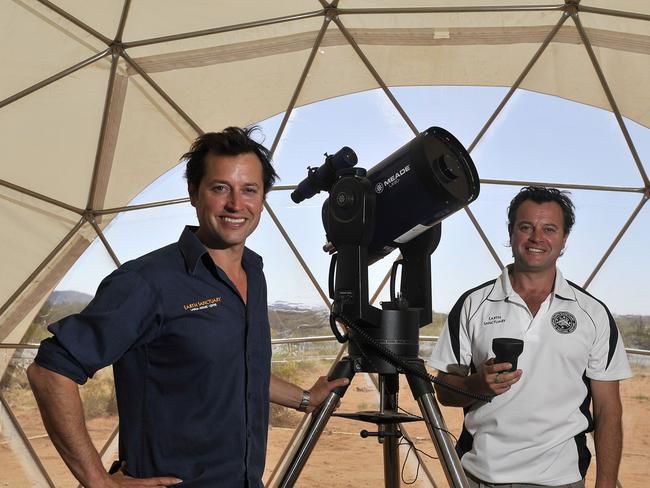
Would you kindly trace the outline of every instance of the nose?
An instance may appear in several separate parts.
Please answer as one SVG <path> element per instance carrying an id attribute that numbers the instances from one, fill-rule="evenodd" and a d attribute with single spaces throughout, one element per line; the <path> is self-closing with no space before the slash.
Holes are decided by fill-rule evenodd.
<path id="1" fill-rule="evenodd" d="M 543 231 L 541 227 L 534 227 L 533 230 L 530 235 L 530 240 L 537 242 L 538 241 L 542 239 Z"/>
<path id="2" fill-rule="evenodd" d="M 237 191 L 230 191 L 227 203 L 227 207 L 229 211 L 238 212 L 241 208 L 242 203 L 241 196 Z"/>

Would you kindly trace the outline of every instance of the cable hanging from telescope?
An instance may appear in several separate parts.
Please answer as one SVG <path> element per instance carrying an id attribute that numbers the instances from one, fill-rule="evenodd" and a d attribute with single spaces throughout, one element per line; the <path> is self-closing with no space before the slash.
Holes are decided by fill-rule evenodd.
<path id="1" fill-rule="evenodd" d="M 408 445 L 409 447 L 402 466 L 401 473 L 401 479 L 404 484 L 411 485 L 417 481 L 419 474 L 419 469 L 422 461 L 417 456 L 417 466 L 415 476 L 412 481 L 407 481 L 404 476 L 404 473 L 407 461 L 411 451 L 412 450 L 431 459 L 439 459 L 438 457 L 427 453 L 423 450 L 416 447 L 414 442 L 408 437 L 403 435 L 399 442 L 398 446 Z M 457 444 L 458 440 L 454 434 L 449 430 L 434 426 L 432 427 L 449 435 Z M 413 417 L 418 417 L 400 406 L 397 409 Z M 423 420 L 421 416 L 419 420 Z"/>
<path id="2" fill-rule="evenodd" d="M 404 436 L 399 440 L 398 446 L 408 445 L 409 448 L 402 464 L 400 475 L 402 482 L 407 485 L 413 485 L 418 480 L 421 463 L 420 459 L 416 456 L 417 461 L 417 465 L 414 479 L 411 481 L 407 481 L 405 478 L 405 470 L 408 459 L 412 450 L 423 455 L 431 459 L 439 459 L 435 456 L 433 456 L 418 448 L 415 445 L 411 440 Z"/>
<path id="3" fill-rule="evenodd" d="M 492 401 L 493 396 L 470 392 L 456 386 L 443 381 L 426 372 L 419 371 L 403 361 L 398 355 L 377 341 L 353 321 L 340 314 L 333 315 L 334 320 L 340 319 L 344 324 L 358 334 L 371 346 L 385 358 L 389 363 L 405 372 L 412 374 L 459 394 L 476 400 L 483 401 L 488 403 Z"/>

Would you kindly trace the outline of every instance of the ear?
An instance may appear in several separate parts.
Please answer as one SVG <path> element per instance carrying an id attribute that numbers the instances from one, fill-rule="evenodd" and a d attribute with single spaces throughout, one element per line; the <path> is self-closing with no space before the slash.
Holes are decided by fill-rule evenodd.
<path id="1" fill-rule="evenodd" d="M 192 184 L 188 182 L 188 193 L 190 200 L 191 206 L 196 207 L 197 192 L 197 188 Z"/>

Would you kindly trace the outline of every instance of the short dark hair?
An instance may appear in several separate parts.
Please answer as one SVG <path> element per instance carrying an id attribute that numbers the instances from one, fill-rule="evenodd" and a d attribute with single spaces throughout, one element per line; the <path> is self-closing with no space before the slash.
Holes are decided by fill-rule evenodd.
<path id="1" fill-rule="evenodd" d="M 262 165 L 263 177 L 264 195 L 270 190 L 278 176 L 271 163 L 271 152 L 260 143 L 251 138 L 251 134 L 259 130 L 258 126 L 245 127 L 247 128 L 229 127 L 220 132 L 211 132 L 200 135 L 192 144 L 189 151 L 182 156 L 181 160 L 187 159 L 185 176 L 189 184 L 198 189 L 205 172 L 205 157 L 209 152 L 215 155 L 236 156 L 247 153 L 253 153 L 258 157 Z"/>
<path id="2" fill-rule="evenodd" d="M 508 230 L 510 237 L 513 231 L 516 215 L 518 209 L 524 201 L 529 200 L 539 204 L 549 202 L 555 202 L 559 204 L 562 210 L 564 218 L 564 224 L 563 229 L 565 234 L 569 234 L 575 222 L 575 207 L 569 196 L 571 192 L 556 189 L 537 186 L 529 186 L 521 189 L 517 195 L 512 200 L 508 208 Z"/>

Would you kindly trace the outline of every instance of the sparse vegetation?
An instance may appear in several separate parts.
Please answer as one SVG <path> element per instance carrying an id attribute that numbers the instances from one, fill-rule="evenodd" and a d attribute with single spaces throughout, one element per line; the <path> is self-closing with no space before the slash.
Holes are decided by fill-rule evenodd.
<path id="1" fill-rule="evenodd" d="M 650 316 L 634 315 L 625 315 L 621 316 L 614 316 L 623 337 L 626 347 L 638 349 L 650 350 Z"/>
<path id="2" fill-rule="evenodd" d="M 371 408 L 368 402 L 361 402 L 357 403 L 357 411 L 362 412 L 366 410 L 371 410 Z"/>
<path id="3" fill-rule="evenodd" d="M 272 372 L 283 380 L 294 383 L 300 384 L 299 378 L 304 376 L 305 372 L 313 374 L 314 378 L 322 375 L 325 370 L 319 367 L 319 362 L 309 361 L 302 362 L 281 360 L 272 363 Z M 270 411 L 270 425 L 273 427 L 286 427 L 293 428 L 298 424 L 303 414 L 292 409 L 273 404 L 271 404 Z M 300 385 L 306 388 L 312 385 Z"/>
<path id="4" fill-rule="evenodd" d="M 9 367 L 3 379 L 1 390 L 3 396 L 12 408 L 19 406 L 28 405 L 35 402 L 26 376 L 25 367 L 18 366 L 13 362 Z"/>
<path id="5" fill-rule="evenodd" d="M 420 336 L 439 336 L 447 317 L 447 314 L 433 312 L 432 323 L 425 326 L 420 329 Z"/>
<path id="6" fill-rule="evenodd" d="M 82 400 L 85 415 L 87 419 L 117 415 L 117 406 L 112 372 L 110 368 L 105 368 L 97 373 L 93 378 L 80 388 L 80 393 Z"/>
<path id="7" fill-rule="evenodd" d="M 295 382 L 299 375 L 300 370 L 300 366 L 298 363 L 289 361 L 275 361 L 272 365 L 272 372 L 279 377 L 289 382 Z"/>
<path id="8" fill-rule="evenodd" d="M 341 347 L 336 341 L 326 342 L 287 344 L 274 347 L 273 372 L 288 381 L 296 382 L 312 370 L 314 378 L 326 372 L 332 358 Z M 331 336 L 327 310 L 323 308 L 317 309 L 284 304 L 270 307 L 269 316 L 273 338 L 320 336 Z M 47 325 L 67 315 L 80 312 L 92 297 L 74 292 L 56 292 L 44 305 L 23 338 L 23 342 L 38 342 L 49 335 Z M 111 369 L 105 369 L 80 389 L 87 417 L 92 418 L 116 415 L 116 406 Z M 24 371 L 28 361 L 22 356 L 16 355 L 1 382 L 3 396 L 13 405 L 33 402 Z M 627 347 L 650 350 L 650 316 L 615 316 Z M 301 415 L 293 410 L 272 405 L 271 412 L 271 424 L 275 426 L 292 427 L 298 423 Z M 446 319 L 446 314 L 434 312 L 432 323 L 420 329 L 420 336 L 438 336 Z M 421 343 L 421 355 L 426 356 L 430 353 L 431 343 Z M 649 401 L 650 397 L 643 395 L 632 397 L 639 401 Z M 360 410 L 372 408 L 364 403 L 358 406 Z M 319 358 L 330 358 L 319 362 Z M 635 367 L 635 374 L 640 374 Z"/>

